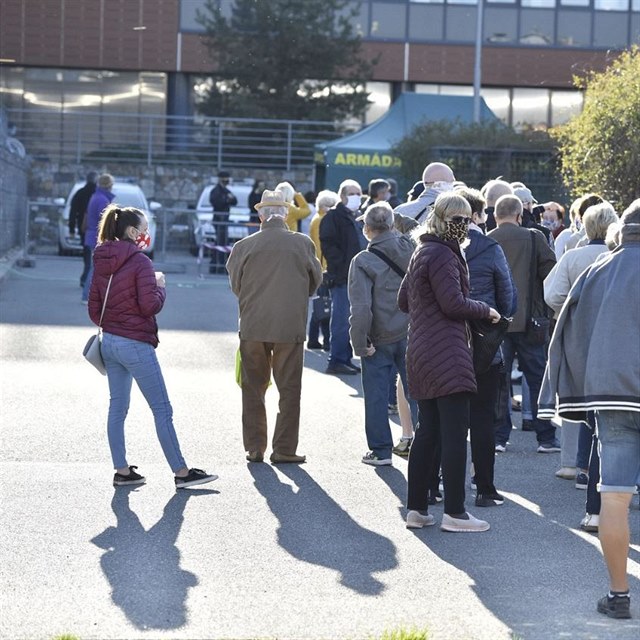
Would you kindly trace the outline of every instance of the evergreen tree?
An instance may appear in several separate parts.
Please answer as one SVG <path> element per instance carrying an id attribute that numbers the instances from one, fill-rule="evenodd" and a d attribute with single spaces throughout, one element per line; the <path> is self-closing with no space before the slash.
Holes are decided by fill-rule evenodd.
<path id="1" fill-rule="evenodd" d="M 361 40 L 354 25 L 358 7 L 345 0 L 234 0 L 229 18 L 224 16 L 216 0 L 207 0 L 204 11 L 198 13 L 198 21 L 207 29 L 206 41 L 215 70 L 198 108 L 207 115 L 218 116 L 340 121 L 352 117 L 362 117 L 367 104 L 367 95 L 362 84 L 370 78 L 373 64 L 361 58 Z"/>

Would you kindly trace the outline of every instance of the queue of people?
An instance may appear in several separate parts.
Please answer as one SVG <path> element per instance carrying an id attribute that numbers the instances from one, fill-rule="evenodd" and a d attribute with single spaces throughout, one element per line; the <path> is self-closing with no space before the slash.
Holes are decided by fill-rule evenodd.
<path id="1" fill-rule="evenodd" d="M 640 199 L 633 202 L 621 217 L 599 195 L 587 194 L 571 206 L 571 226 L 564 230 L 559 203 L 538 204 L 525 184 L 494 179 L 476 191 L 456 179 L 450 166 L 431 162 L 409 194 L 409 202 L 391 208 L 392 184 L 382 179 L 371 181 L 365 201 L 360 183 L 345 179 L 336 192 L 322 190 L 311 204 L 287 182 L 262 191 L 254 204 L 261 230 L 235 243 L 226 264 L 231 287 L 239 302 L 239 378 L 242 390 L 242 431 L 247 463 L 263 463 L 269 444 L 265 394 L 272 375 L 279 395 L 279 410 L 270 447 L 272 464 L 303 464 L 307 457 L 298 452 L 304 348 L 328 350 L 327 375 L 361 375 L 364 397 L 364 434 L 368 448 L 361 461 L 370 466 L 392 466 L 394 454 L 408 458 L 407 528 L 418 529 L 436 524 L 428 507 L 445 500 L 440 529 L 451 532 L 484 532 L 491 523 L 473 515 L 466 508 L 466 476 L 471 473 L 476 508 L 502 507 L 506 502 L 495 483 L 496 456 L 506 454 L 512 425 L 511 367 L 517 357 L 539 454 L 562 453 L 558 479 L 590 476 L 583 530 L 599 532 L 611 580 L 609 593 L 597 603 L 598 611 L 614 618 L 630 617 L 626 560 L 629 538 L 626 509 L 640 479 L 640 351 L 635 315 L 620 314 L 620 308 L 640 309 L 640 284 L 635 273 L 640 262 Z M 211 481 L 217 476 L 186 465 L 178 443 L 168 397 L 155 352 L 158 343 L 155 317 L 165 302 L 164 275 L 153 272 L 152 262 L 140 252 L 149 236 L 143 212 L 110 204 L 101 214 L 89 283 L 89 315 L 103 330 L 103 351 L 111 397 L 107 426 L 117 486 L 146 481 L 126 457 L 124 426 L 132 380 L 136 380 L 153 413 L 159 439 L 179 489 Z M 476 370 L 470 331 L 475 322 L 500 323 L 506 318 L 509 327 L 486 369 Z M 311 316 L 307 331 L 309 297 L 331 299 L 330 318 Z M 402 440 L 394 447 L 388 414 L 397 402 L 403 421 Z M 109 200 L 109 176 L 100 176 L 96 193 Z M 310 217 L 309 236 L 297 231 L 299 220 Z M 563 419 L 559 440 L 552 420 L 558 414 Z M 467 434 L 471 437 L 471 471 L 467 455 Z"/>

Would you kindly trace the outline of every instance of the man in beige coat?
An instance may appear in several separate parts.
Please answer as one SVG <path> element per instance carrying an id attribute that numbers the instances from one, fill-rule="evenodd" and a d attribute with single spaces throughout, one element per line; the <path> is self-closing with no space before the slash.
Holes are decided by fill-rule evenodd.
<path id="1" fill-rule="evenodd" d="M 261 202 L 256 205 L 261 221 L 260 231 L 243 239 L 235 244 L 226 265 L 232 290 L 239 300 L 239 324 L 241 367 L 243 440 L 248 462 L 262 462 L 267 445 L 267 426 L 265 395 L 272 374 L 280 396 L 270 459 L 272 463 L 304 463 L 305 456 L 295 454 L 298 443 L 303 349 L 306 333 L 308 300 L 322 281 L 322 270 L 312 241 L 306 235 L 290 231 L 286 223 L 288 205 L 280 191 L 264 191 Z"/>

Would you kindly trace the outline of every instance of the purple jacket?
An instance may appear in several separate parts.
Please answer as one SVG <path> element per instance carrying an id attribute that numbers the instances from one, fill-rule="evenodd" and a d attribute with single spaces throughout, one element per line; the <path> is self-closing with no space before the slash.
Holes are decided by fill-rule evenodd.
<path id="1" fill-rule="evenodd" d="M 103 210 L 112 202 L 115 196 L 113 193 L 101 187 L 97 187 L 90 199 L 87 208 L 87 213 L 86 228 L 84 236 L 84 245 L 89 247 L 93 250 L 97 243 L 98 227 Z"/>
<path id="2" fill-rule="evenodd" d="M 410 320 L 407 353 L 407 371 L 410 396 L 416 400 L 431 399 L 461 392 L 476 392 L 477 390 L 466 320 L 489 318 L 490 305 L 469 298 L 469 278 L 466 264 L 457 243 L 444 241 L 434 235 L 426 234 L 420 237 L 421 244 L 413 255 L 398 295 L 398 308 L 409 314 Z"/>
<path id="3" fill-rule="evenodd" d="M 130 241 L 107 241 L 96 247 L 94 254 L 94 273 L 90 291 L 88 307 L 91 320 L 98 325 L 110 274 L 114 274 L 108 296 L 102 326 L 104 331 L 116 335 L 148 343 L 156 347 L 158 343 L 156 315 L 162 309 L 166 295 L 166 290 L 156 284 L 155 274 L 151 260 Z"/>

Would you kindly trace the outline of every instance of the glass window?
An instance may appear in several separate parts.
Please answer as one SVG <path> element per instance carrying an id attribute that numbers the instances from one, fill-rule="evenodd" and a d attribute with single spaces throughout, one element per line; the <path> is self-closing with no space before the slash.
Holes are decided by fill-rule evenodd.
<path id="1" fill-rule="evenodd" d="M 632 0 L 632 10 L 635 11 L 640 11 L 640 0 Z"/>
<path id="2" fill-rule="evenodd" d="M 560 4 L 563 6 L 577 6 L 582 7 L 589 6 L 590 4 L 590 0 L 560 0 Z"/>
<path id="3" fill-rule="evenodd" d="M 493 43 L 511 43 L 517 41 L 517 10 L 506 8 L 486 8 L 484 12 L 484 40 Z"/>
<path id="4" fill-rule="evenodd" d="M 458 4 L 475 5 L 477 4 L 477 0 L 448 0 L 447 4 Z"/>
<path id="5" fill-rule="evenodd" d="M 473 96 L 473 87 L 469 85 L 457 85 L 442 84 L 440 87 L 440 95 L 446 95 Z"/>
<path id="6" fill-rule="evenodd" d="M 556 0 L 521 0 L 521 6 L 524 7 L 547 8 L 554 8 L 556 5 Z"/>
<path id="7" fill-rule="evenodd" d="M 364 2 L 359 4 L 359 8 L 355 16 L 351 17 L 352 6 L 347 6 L 342 10 L 335 13 L 336 17 L 344 17 L 348 18 L 353 28 L 354 33 L 361 37 L 368 37 L 369 27 L 369 4 Z"/>
<path id="8" fill-rule="evenodd" d="M 599 10 L 612 11 L 628 11 L 629 7 L 629 0 L 594 0 L 594 5 L 595 9 Z"/>
<path id="9" fill-rule="evenodd" d="M 371 6 L 372 13 L 371 24 L 371 38 L 383 38 L 404 39 L 406 32 L 406 6 L 395 4 L 374 2 Z"/>
<path id="10" fill-rule="evenodd" d="M 640 44 L 640 16 L 632 15 L 631 18 L 631 44 Z"/>
<path id="11" fill-rule="evenodd" d="M 370 103 L 365 114 L 365 123 L 368 124 L 376 120 L 387 112 L 391 104 L 391 83 L 385 82 L 368 82 L 366 85 L 366 90 L 369 94 L 369 99 Z"/>
<path id="12" fill-rule="evenodd" d="M 415 93 L 435 94 L 439 94 L 440 90 L 439 85 L 435 84 L 421 83 L 415 83 Z"/>
<path id="13" fill-rule="evenodd" d="M 440 6 L 409 6 L 409 39 L 414 41 L 427 40 L 443 41 L 443 31 L 444 7 Z"/>
<path id="14" fill-rule="evenodd" d="M 557 28 L 557 44 L 561 46 L 570 46 L 588 47 L 591 43 L 591 13 L 586 11 L 563 11 L 558 11 Z"/>
<path id="15" fill-rule="evenodd" d="M 535 89 L 513 88 L 512 109 L 512 120 L 514 128 L 520 128 L 524 125 L 543 126 L 545 129 L 548 125 L 549 97 L 549 90 L 545 89 Z"/>
<path id="16" fill-rule="evenodd" d="M 180 30 L 188 32 L 203 32 L 204 28 L 196 21 L 197 11 L 199 10 L 204 12 L 205 8 L 206 0 L 181 0 L 180 7 Z"/>
<path id="17" fill-rule="evenodd" d="M 3 67 L 0 76 L 0 101 L 2 105 L 8 108 L 23 108 L 24 78 L 24 68 L 20 67 Z"/>
<path id="18" fill-rule="evenodd" d="M 627 46 L 628 30 L 628 15 L 621 13 L 613 13 L 596 11 L 594 17 L 594 23 L 593 46 L 623 48 Z"/>
<path id="19" fill-rule="evenodd" d="M 522 8 L 520 16 L 520 34 L 519 41 L 521 44 L 545 46 L 554 44 L 554 34 L 555 12 L 551 10 L 529 9 Z"/>
<path id="20" fill-rule="evenodd" d="M 446 21 L 445 25 L 446 33 L 446 40 L 465 42 L 475 42 L 476 34 L 476 21 L 477 7 L 459 7 L 449 5 L 446 10 Z"/>
<path id="21" fill-rule="evenodd" d="M 434 4 L 441 4 L 445 1 L 443 0 L 408 0 L 411 2 L 409 3 Z M 474 0 L 475 3 L 476 0 Z"/>
<path id="22" fill-rule="evenodd" d="M 481 96 L 485 101 L 488 107 L 492 110 L 494 114 L 504 122 L 508 124 L 511 101 L 509 89 L 493 88 L 481 88 Z"/>
<path id="23" fill-rule="evenodd" d="M 583 99 L 583 93 L 578 91 L 551 90 L 551 126 L 559 125 L 566 122 L 575 115 L 579 114 L 582 109 Z"/>

